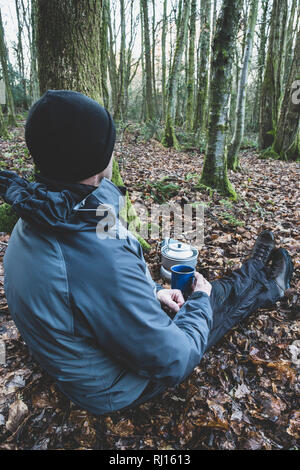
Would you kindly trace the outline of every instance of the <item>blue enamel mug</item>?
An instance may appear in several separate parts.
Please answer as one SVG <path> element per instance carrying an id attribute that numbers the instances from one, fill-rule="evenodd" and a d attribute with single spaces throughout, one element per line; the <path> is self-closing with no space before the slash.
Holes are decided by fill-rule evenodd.
<path id="1" fill-rule="evenodd" d="M 171 285 L 172 289 L 177 289 L 181 290 L 184 295 L 189 295 L 191 291 L 192 284 L 194 280 L 195 268 L 187 265 L 176 265 L 171 268 Z"/>

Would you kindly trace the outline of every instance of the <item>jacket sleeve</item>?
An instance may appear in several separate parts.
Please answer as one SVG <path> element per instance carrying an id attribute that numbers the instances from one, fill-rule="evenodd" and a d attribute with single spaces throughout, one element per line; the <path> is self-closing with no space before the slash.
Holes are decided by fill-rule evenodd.
<path id="1" fill-rule="evenodd" d="M 205 293 L 194 293 L 183 306 L 172 321 L 162 309 L 153 291 L 153 285 L 145 273 L 146 266 L 144 260 L 131 250 L 129 246 L 124 245 L 116 250 L 113 255 L 116 262 L 109 270 L 110 276 L 99 293 L 99 288 L 93 295 L 94 309 L 85 314 L 100 347 L 105 350 L 113 357 L 125 365 L 139 375 L 144 376 L 154 381 L 162 382 L 168 386 L 178 384 L 188 376 L 198 364 L 205 350 L 210 329 L 212 325 L 212 313 L 209 298 Z"/>

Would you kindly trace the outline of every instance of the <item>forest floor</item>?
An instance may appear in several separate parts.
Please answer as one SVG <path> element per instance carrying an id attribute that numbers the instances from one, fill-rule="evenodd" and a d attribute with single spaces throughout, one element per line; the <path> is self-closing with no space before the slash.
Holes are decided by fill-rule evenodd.
<path id="1" fill-rule="evenodd" d="M 144 142 L 137 134 L 127 133 L 116 148 L 122 175 L 133 201 L 141 201 L 147 205 L 165 199 L 180 203 L 205 203 L 205 244 L 200 252 L 198 269 L 211 281 L 238 267 L 248 256 L 257 235 L 263 229 L 270 229 L 275 233 L 277 245 L 285 247 L 291 254 L 296 268 L 292 285 L 285 298 L 272 309 L 259 311 L 228 333 L 224 339 L 207 353 L 192 375 L 179 386 L 136 408 L 98 418 L 72 404 L 60 392 L 52 380 L 30 355 L 10 316 L 4 294 L 2 259 L 10 236 L 0 232 L 0 347 L 0 430 L 0 449 L 244 449 L 300 449 L 299 365 L 300 353 L 300 209 L 299 187 L 300 164 L 260 159 L 254 149 L 243 150 L 241 159 L 243 172 L 229 175 L 240 197 L 236 203 L 196 188 L 197 177 L 202 171 L 203 159 L 196 151 L 176 151 L 164 148 L 154 140 Z M 9 169 L 26 176 L 33 170 L 25 150 L 23 125 L 13 129 L 9 140 L 0 142 L 0 169 Z M 158 240 L 150 240 L 151 250 L 145 256 L 155 280 L 159 282 L 160 254 Z M 166 189 L 156 183 L 162 179 L 173 184 Z"/>

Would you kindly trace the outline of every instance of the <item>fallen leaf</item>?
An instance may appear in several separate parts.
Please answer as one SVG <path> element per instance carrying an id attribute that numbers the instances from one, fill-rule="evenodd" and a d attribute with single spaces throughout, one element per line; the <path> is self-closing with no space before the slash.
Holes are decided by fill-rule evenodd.
<path id="1" fill-rule="evenodd" d="M 21 400 L 16 401 L 10 405 L 8 419 L 6 423 L 6 428 L 12 433 L 16 431 L 16 430 L 23 420 L 28 413 L 28 408 L 26 404 Z"/>

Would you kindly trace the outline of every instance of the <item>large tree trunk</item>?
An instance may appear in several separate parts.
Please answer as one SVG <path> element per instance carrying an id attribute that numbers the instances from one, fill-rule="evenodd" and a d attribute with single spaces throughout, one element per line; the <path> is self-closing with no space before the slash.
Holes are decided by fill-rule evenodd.
<path id="1" fill-rule="evenodd" d="M 8 55 L 6 46 L 5 41 L 3 24 L 2 19 L 1 10 L 0 13 L 0 58 L 2 70 L 3 77 L 5 85 L 8 109 L 8 124 L 12 126 L 16 126 L 17 124 L 16 120 L 15 111 L 14 101 L 9 78 L 8 69 Z"/>
<path id="2" fill-rule="evenodd" d="M 235 171 L 240 168 L 239 161 L 239 152 L 244 134 L 245 120 L 245 113 L 246 95 L 248 79 L 249 68 L 251 61 L 253 46 L 254 33 L 257 19 L 258 7 L 258 0 L 252 0 L 246 41 L 245 45 L 242 70 L 238 88 L 238 92 L 236 108 L 236 116 L 234 133 L 228 153 L 228 168 Z"/>
<path id="3" fill-rule="evenodd" d="M 274 0 L 271 21 L 268 50 L 264 77 L 261 94 L 260 121 L 259 148 L 263 150 L 271 146 L 274 140 L 274 134 L 277 124 L 282 88 L 283 64 L 284 49 L 286 34 L 287 8 L 287 0 Z"/>
<path id="4" fill-rule="evenodd" d="M 104 107 L 108 108 L 109 104 L 109 93 L 107 84 L 109 47 L 108 40 L 108 32 L 109 18 L 108 14 L 109 6 L 109 0 L 102 0 L 102 4 L 103 8 L 102 12 L 101 33 L 101 83 L 103 98 Z"/>
<path id="5" fill-rule="evenodd" d="M 268 9 L 270 0 L 262 0 L 262 7 L 261 5 L 262 12 L 260 22 L 259 37 L 259 41 L 257 63 L 257 67 L 258 71 L 257 74 L 257 79 L 254 104 L 253 108 L 252 117 L 252 127 L 255 132 L 259 132 L 260 101 L 260 99 L 263 79 L 265 63 L 266 53 L 268 21 L 267 19 L 268 15 Z"/>
<path id="6" fill-rule="evenodd" d="M 163 7 L 162 31 L 161 40 L 161 54 L 162 66 L 161 64 L 162 70 L 162 83 L 161 88 L 162 92 L 162 118 L 165 119 L 166 113 L 166 74 L 167 70 L 166 59 L 166 48 L 167 26 L 167 0 L 164 0 Z"/>
<path id="7" fill-rule="evenodd" d="M 118 85 L 118 96 L 115 109 L 114 116 L 115 120 L 119 121 L 123 119 L 124 110 L 125 92 L 126 54 L 126 43 L 125 10 L 125 4 L 124 0 L 120 0 L 120 10 L 121 32 L 120 57 L 119 62 Z"/>
<path id="8" fill-rule="evenodd" d="M 201 7 L 200 22 L 201 20 L 200 29 L 200 46 L 199 50 L 200 62 L 198 66 L 198 75 L 197 86 L 198 84 L 196 103 L 193 127 L 195 131 L 200 130 L 200 134 L 203 133 L 207 120 L 208 96 L 208 92 L 211 52 L 211 34 L 213 26 L 211 22 L 212 0 L 202 0 Z"/>
<path id="9" fill-rule="evenodd" d="M 187 35 L 187 29 L 189 16 L 190 0 L 183 0 L 183 10 L 178 12 L 177 27 L 177 32 L 176 43 L 173 60 L 168 82 L 167 99 L 167 104 L 166 121 L 164 133 L 161 143 L 167 147 L 179 147 L 175 133 L 174 125 L 176 110 L 177 87 L 178 85 L 179 75 L 182 56 Z"/>
<path id="10" fill-rule="evenodd" d="M 30 21 L 28 28 L 28 36 L 30 44 L 30 89 L 31 105 L 39 98 L 40 94 L 40 90 L 38 74 L 37 57 L 37 25 L 36 27 L 37 19 L 37 0 L 31 0 Z"/>
<path id="11" fill-rule="evenodd" d="M 116 40 L 112 22 L 110 8 L 108 0 L 105 0 L 103 7 L 105 10 L 104 15 L 107 15 L 109 35 L 109 56 L 108 67 L 110 80 L 111 92 L 111 102 L 114 116 L 116 112 L 118 91 L 118 77 L 116 60 L 115 45 Z"/>
<path id="12" fill-rule="evenodd" d="M 152 53 L 152 81 L 153 91 L 154 105 L 156 116 L 158 113 L 158 105 L 157 94 L 156 73 L 155 55 L 156 53 L 156 29 L 157 25 L 156 25 L 155 4 L 155 0 L 152 0 Z"/>
<path id="13" fill-rule="evenodd" d="M 300 32 L 299 30 L 297 37 L 293 60 L 288 81 L 286 88 L 284 97 L 281 108 L 280 116 L 273 146 L 271 153 L 277 157 L 278 156 L 283 160 L 300 160 L 300 95 L 299 91 L 300 81 Z"/>
<path id="14" fill-rule="evenodd" d="M 195 81 L 195 44 L 196 22 L 196 6 L 197 2 L 196 0 L 192 0 L 191 7 L 190 21 L 189 30 L 189 41 L 188 56 L 187 79 L 187 93 L 186 116 L 186 127 L 189 133 L 191 132 L 193 127 L 194 99 L 194 93 L 195 89 L 194 85 Z"/>
<path id="15" fill-rule="evenodd" d="M 141 6 L 143 22 L 143 32 L 144 46 L 145 68 L 145 83 L 146 91 L 146 120 L 151 122 L 154 118 L 154 112 L 153 93 L 152 84 L 153 86 L 152 77 L 152 71 L 151 50 L 150 39 L 149 22 L 148 5 L 147 0 L 141 0 Z"/>
<path id="16" fill-rule="evenodd" d="M 235 198 L 236 194 L 227 176 L 226 135 L 227 127 L 228 107 L 231 87 L 232 75 L 232 67 L 236 41 L 239 25 L 239 20 L 243 2 L 242 0 L 223 0 L 223 4 L 218 18 L 216 31 L 213 46 L 212 78 L 210 104 L 210 112 L 208 130 L 208 140 L 203 170 L 200 182 L 203 185 L 217 190 L 222 194 Z"/>
<path id="17" fill-rule="evenodd" d="M 29 0 L 25 4 L 24 0 L 17 0 L 21 11 L 18 13 L 22 13 L 22 19 L 27 31 L 27 38 L 29 46 L 30 58 L 30 78 L 29 85 L 30 103 L 32 104 L 39 98 L 40 94 L 38 75 L 37 64 L 37 39 L 36 35 L 37 9 L 37 0 Z"/>
<path id="18" fill-rule="evenodd" d="M 25 74 L 24 58 L 23 43 L 22 38 L 23 34 L 23 30 L 24 20 L 22 22 L 21 13 L 21 6 L 18 0 L 15 0 L 15 4 L 17 17 L 18 30 L 17 41 L 17 59 L 20 77 L 20 83 L 22 88 L 23 96 L 23 105 L 24 109 L 28 109 L 27 94 L 27 90 Z"/>
<path id="19" fill-rule="evenodd" d="M 102 0 L 86 0 L 82 2 L 74 0 L 37 0 L 37 36 L 40 88 L 42 93 L 49 89 L 67 89 L 81 92 L 103 104 L 101 80 L 101 46 L 100 42 L 101 34 Z"/>
<path id="20" fill-rule="evenodd" d="M 134 17 L 134 2 L 131 2 L 130 11 L 130 37 L 126 55 L 126 62 L 125 85 L 125 93 L 124 110 L 124 114 L 123 119 L 126 121 L 128 111 L 129 93 L 129 89 L 130 85 L 136 74 L 140 63 L 141 57 L 138 58 L 134 63 L 132 62 L 133 50 L 136 37 L 136 30 L 138 22 L 138 16 Z"/>
<path id="21" fill-rule="evenodd" d="M 9 136 L 9 131 L 8 133 L 6 122 L 3 113 L 2 109 L 2 105 L 0 103 L 0 137 L 3 139 L 7 139 Z"/>
<path id="22" fill-rule="evenodd" d="M 294 28 L 295 18 L 297 7 L 296 9 L 298 0 L 293 0 L 292 3 L 291 8 L 288 25 L 287 32 L 287 39 L 286 50 L 284 70 L 283 86 L 285 86 L 288 80 L 292 62 L 293 60 L 293 49 L 295 37 L 295 32 Z"/>

